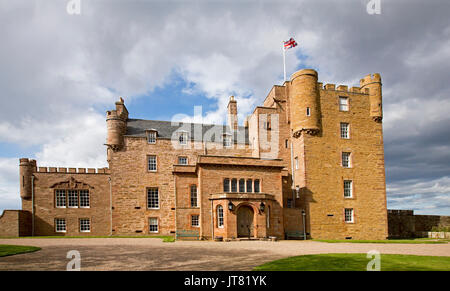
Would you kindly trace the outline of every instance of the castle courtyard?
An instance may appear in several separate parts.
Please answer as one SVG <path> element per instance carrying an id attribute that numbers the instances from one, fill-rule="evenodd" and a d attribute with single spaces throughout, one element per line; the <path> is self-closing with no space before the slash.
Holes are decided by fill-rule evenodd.
<path id="1" fill-rule="evenodd" d="M 259 265 L 274 260 L 298 255 L 332 253 L 366 253 L 371 250 L 377 250 L 382 254 L 401 254 L 435 256 L 450 256 L 450 243 L 440 244 L 396 244 L 354 243 L 329 243 L 313 241 L 280 241 L 276 242 L 264 241 L 247 241 L 225 242 L 199 241 L 177 241 L 173 243 L 163 243 L 162 239 L 150 238 L 52 238 L 30 239 L 0 239 L 0 244 L 29 245 L 41 247 L 40 251 L 0 258 L 0 270 L 66 270 L 66 265 L 71 260 L 66 258 L 68 252 L 72 250 L 78 250 L 81 256 L 81 270 L 158 270 L 209 271 L 226 270 L 241 271 L 250 270 Z"/>

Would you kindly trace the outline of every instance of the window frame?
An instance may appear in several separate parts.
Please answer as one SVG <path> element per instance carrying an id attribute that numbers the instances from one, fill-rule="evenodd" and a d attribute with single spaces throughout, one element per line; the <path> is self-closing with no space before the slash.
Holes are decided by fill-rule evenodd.
<path id="1" fill-rule="evenodd" d="M 249 178 L 250 179 L 246 179 L 246 193 L 254 193 L 253 190 L 254 190 L 253 187 L 253 179 Z M 249 184 L 251 188 L 251 191 L 249 191 Z"/>
<path id="2" fill-rule="evenodd" d="M 191 224 L 190 222 L 191 226 L 191 227 L 198 228 L 200 227 L 200 215 L 198 214 L 192 214 L 191 217 Z M 194 225 L 194 217 L 196 217 L 196 223 L 198 224 Z"/>
<path id="3" fill-rule="evenodd" d="M 223 181 L 223 187 L 224 193 L 230 193 L 231 191 L 231 179 L 229 178 L 224 178 Z"/>
<path id="4" fill-rule="evenodd" d="M 354 198 L 353 195 L 353 180 L 344 180 L 343 183 L 343 189 L 344 193 L 343 193 L 344 198 L 348 199 L 350 198 Z M 349 192 L 346 192 L 347 188 L 349 191 L 350 196 L 348 196 L 345 194 Z M 349 182 L 349 187 L 346 187 L 346 182 Z"/>
<path id="5" fill-rule="evenodd" d="M 79 208 L 90 208 L 90 191 L 87 189 L 81 189 L 79 191 L 78 189 L 79 200 L 78 198 L 79 202 Z M 82 206 L 82 192 L 87 192 L 87 206 Z"/>
<path id="6" fill-rule="evenodd" d="M 188 165 L 188 157 L 186 156 L 178 156 L 178 165 Z M 180 160 L 181 159 L 185 159 L 185 163 L 181 163 Z"/>
<path id="7" fill-rule="evenodd" d="M 160 209 L 160 200 L 159 187 L 147 187 L 146 189 L 147 205 L 147 209 L 152 210 L 156 210 Z M 157 200 L 156 198 L 157 207 L 150 207 L 150 203 L 151 203 L 149 198 L 151 193 L 148 191 L 156 189 Z M 154 202 L 154 199 L 152 198 L 153 199 L 152 201 Z M 154 194 L 153 192 L 152 194 Z"/>
<path id="8" fill-rule="evenodd" d="M 67 190 L 65 189 L 55 189 L 54 196 L 55 194 L 55 208 L 67 208 Z M 62 191 L 64 196 L 63 202 L 64 200 L 64 206 L 58 206 L 58 201 L 61 201 L 58 198 L 58 192 Z"/>
<path id="9" fill-rule="evenodd" d="M 261 193 L 261 180 L 259 179 L 254 179 L 253 182 L 253 193 Z M 258 191 L 256 191 L 256 187 L 258 181 Z"/>
<path id="10" fill-rule="evenodd" d="M 344 168 L 352 168 L 352 153 L 350 152 L 345 152 L 343 151 L 341 155 L 341 166 Z M 344 161 L 347 161 L 347 165 L 344 164 Z M 343 156 L 347 156 L 347 160 L 343 158 L 345 157 Z"/>
<path id="11" fill-rule="evenodd" d="M 189 140 L 188 132 L 186 131 L 180 131 L 178 134 L 178 141 L 179 145 L 186 146 L 184 145 L 188 145 L 188 138 Z"/>
<path id="12" fill-rule="evenodd" d="M 72 189 L 68 189 L 67 192 L 67 208 L 79 208 L 79 191 L 77 190 Z M 72 194 L 75 193 L 76 201 L 76 206 L 71 206 L 71 194 Z"/>
<path id="13" fill-rule="evenodd" d="M 307 107 L 306 110 L 306 116 L 309 116 L 307 117 L 311 116 L 311 111 L 310 107 Z"/>
<path id="14" fill-rule="evenodd" d="M 67 231 L 67 222 L 65 218 L 55 218 L 54 222 L 55 224 L 55 232 L 62 233 L 66 233 Z M 58 221 L 62 221 L 64 222 L 63 226 L 64 224 L 64 230 L 58 230 L 58 226 L 61 224 L 58 224 Z"/>
<path id="15" fill-rule="evenodd" d="M 341 139 L 350 139 L 350 124 L 347 122 L 340 122 L 340 135 Z M 342 134 L 345 133 L 347 134 Z"/>
<path id="16" fill-rule="evenodd" d="M 79 232 L 81 232 L 86 233 L 91 232 L 91 223 L 90 218 L 80 218 L 79 221 Z M 82 221 L 88 221 L 88 225 L 89 229 L 87 230 L 82 230 L 82 225 L 83 227 Z"/>
<path id="17" fill-rule="evenodd" d="M 344 208 L 344 222 L 347 223 L 355 223 L 354 212 L 354 208 Z M 350 210 L 351 212 L 351 220 L 347 220 L 348 214 L 347 216 L 347 211 Z"/>
<path id="18" fill-rule="evenodd" d="M 339 110 L 341 112 L 348 112 L 349 110 L 349 97 L 343 96 L 339 96 L 339 102 L 338 100 Z M 341 100 L 345 100 L 345 104 L 341 102 Z"/>
<path id="19" fill-rule="evenodd" d="M 150 172 L 157 172 L 158 170 L 158 160 L 157 155 L 147 155 L 147 171 Z M 150 169 L 150 159 L 153 158 L 154 156 L 154 163 L 155 169 L 153 170 Z"/>
<path id="20" fill-rule="evenodd" d="M 192 184 L 189 186 L 190 196 L 190 206 L 196 208 L 198 208 L 198 188 L 196 184 Z M 193 196 L 193 187 L 195 187 L 195 199 Z M 194 200 L 195 201 L 195 205 L 194 206 L 194 202 L 193 204 Z"/>
<path id="21" fill-rule="evenodd" d="M 157 131 L 155 130 L 149 130 L 147 133 L 147 140 L 148 144 L 156 144 L 157 136 Z"/>
<path id="22" fill-rule="evenodd" d="M 217 221 L 217 227 L 220 228 L 224 228 L 224 209 L 222 205 L 218 205 L 216 209 Z"/>
<path id="23" fill-rule="evenodd" d="M 157 217 L 149 217 L 148 220 L 148 225 L 149 225 L 148 229 L 149 233 L 159 233 L 159 218 Z M 152 225 L 153 226 L 156 226 L 156 232 L 155 230 L 151 230 Z M 151 222 L 152 220 L 156 221 L 156 224 L 152 224 Z"/>
<path id="24" fill-rule="evenodd" d="M 227 148 L 231 148 L 233 143 L 232 142 L 232 136 L 229 134 L 224 134 L 223 136 L 222 143 L 223 147 Z"/>

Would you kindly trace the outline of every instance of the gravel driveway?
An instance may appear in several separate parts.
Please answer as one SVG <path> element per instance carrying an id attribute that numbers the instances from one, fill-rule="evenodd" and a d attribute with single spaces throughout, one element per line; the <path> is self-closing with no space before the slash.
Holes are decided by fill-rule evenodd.
<path id="1" fill-rule="evenodd" d="M 371 250 L 377 250 L 384 254 L 405 254 L 439 256 L 450 256 L 450 244 L 383 244 L 329 243 L 310 241 L 281 241 L 277 242 L 259 241 L 221 242 L 199 241 L 178 241 L 174 243 L 163 243 L 161 239 L 149 238 L 86 238 L 82 239 L 58 238 L 50 239 L 0 239 L 0 244 L 28 245 L 41 247 L 43 249 L 37 252 L 6 257 L 0 257 L 0 270 L 65 270 L 67 263 L 71 260 L 66 258 L 67 251 L 76 250 L 81 254 L 81 270 L 226 270 L 250 270 L 254 267 L 269 261 L 295 255 L 329 253 L 365 253 Z"/>

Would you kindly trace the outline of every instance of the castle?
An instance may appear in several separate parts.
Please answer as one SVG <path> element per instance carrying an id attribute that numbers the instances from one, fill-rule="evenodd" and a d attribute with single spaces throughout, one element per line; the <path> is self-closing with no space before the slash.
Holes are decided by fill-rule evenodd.
<path id="1" fill-rule="evenodd" d="M 237 117 L 237 101 L 231 96 L 228 106 L 227 125 L 209 125 L 192 123 L 131 119 L 122 97 L 115 105 L 115 109 L 106 113 L 107 137 L 106 141 L 108 168 L 92 169 L 37 167 L 36 160 L 20 159 L 20 191 L 22 210 L 6 210 L 0 220 L 0 235 L 53 235 L 79 236 L 106 235 L 175 235 L 179 238 L 223 239 L 284 237 L 289 236 L 319 239 L 384 239 L 388 236 L 382 117 L 381 79 L 379 74 L 369 75 L 360 80 L 360 88 L 318 83 L 318 73 L 310 68 L 295 72 L 282 86 L 274 85 L 263 102 L 239 127 Z"/>

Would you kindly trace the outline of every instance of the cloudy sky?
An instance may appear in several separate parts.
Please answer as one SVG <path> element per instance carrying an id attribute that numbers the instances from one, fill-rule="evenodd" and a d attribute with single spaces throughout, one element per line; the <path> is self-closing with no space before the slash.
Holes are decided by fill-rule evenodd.
<path id="1" fill-rule="evenodd" d="M 283 74 L 281 41 L 294 37 L 300 45 L 287 53 L 287 75 L 306 67 L 317 69 L 321 82 L 358 86 L 360 78 L 369 73 L 381 72 L 383 81 L 385 152 L 387 177 L 388 207 L 392 209 L 415 209 L 416 213 L 450 215 L 450 20 L 450 2 L 445 0 L 380 0 L 381 15 L 369 15 L 365 7 L 371 0 L 258 1 L 249 0 L 207 1 L 81 0 L 81 14 L 67 13 L 68 0 L 0 0 L 0 209 L 20 209 L 18 166 L 18 157 L 36 158 L 39 166 L 86 167 L 107 167 L 104 144 L 106 135 L 105 112 L 122 95 L 133 118 L 169 120 L 176 114 L 194 115 L 194 104 L 203 106 L 203 121 L 210 123 L 223 123 L 228 96 L 235 95 L 238 102 L 241 120 L 255 105 L 260 104 L 273 85 L 282 83 Z"/>

